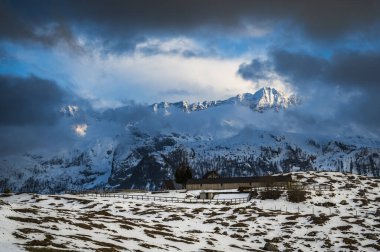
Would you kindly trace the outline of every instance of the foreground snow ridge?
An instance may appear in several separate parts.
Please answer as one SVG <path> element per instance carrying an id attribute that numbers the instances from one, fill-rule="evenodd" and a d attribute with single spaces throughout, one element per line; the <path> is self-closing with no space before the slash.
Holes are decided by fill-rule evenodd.
<path id="1" fill-rule="evenodd" d="M 33 194 L 3 195 L 0 199 L 0 251 L 220 251 L 295 251 L 299 249 L 303 251 L 380 251 L 379 241 L 380 237 L 380 211 L 379 207 L 380 195 L 380 180 L 356 175 L 327 172 L 293 173 L 299 182 L 308 183 L 330 184 L 333 190 L 308 190 L 306 202 L 292 203 L 287 200 L 286 191 L 276 200 L 263 200 L 256 196 L 246 203 L 236 205 L 224 204 L 196 204 L 160 202 L 132 199 L 96 197 L 72 195 L 43 195 Z M 188 191 L 180 196 L 190 198 L 197 194 L 193 191 Z M 179 197 L 179 192 L 172 192 L 168 196 Z"/>

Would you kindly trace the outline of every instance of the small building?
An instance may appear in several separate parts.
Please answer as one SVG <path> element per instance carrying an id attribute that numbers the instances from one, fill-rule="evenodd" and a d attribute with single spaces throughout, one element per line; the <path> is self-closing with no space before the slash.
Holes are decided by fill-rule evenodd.
<path id="1" fill-rule="evenodd" d="M 203 177 L 203 179 L 211 179 L 220 178 L 220 175 L 214 170 L 210 171 L 208 171 Z"/>
<path id="2" fill-rule="evenodd" d="M 278 175 L 276 176 L 267 176 L 245 177 L 213 178 L 191 179 L 187 181 L 186 186 L 186 190 L 216 190 L 235 189 L 244 188 L 267 187 L 291 187 L 292 179 L 291 175 Z"/>
<path id="3" fill-rule="evenodd" d="M 162 184 L 162 188 L 160 189 L 165 190 L 180 190 L 184 189 L 184 186 L 181 184 L 177 183 L 173 180 L 164 180 Z"/>

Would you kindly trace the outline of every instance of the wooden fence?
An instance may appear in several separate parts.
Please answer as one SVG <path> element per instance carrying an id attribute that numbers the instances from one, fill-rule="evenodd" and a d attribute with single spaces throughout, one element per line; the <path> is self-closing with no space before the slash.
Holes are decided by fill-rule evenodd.
<path id="1" fill-rule="evenodd" d="M 91 197 L 100 197 L 111 198 L 130 199 L 134 200 L 153 201 L 167 202 L 180 203 L 207 203 L 238 204 L 245 203 L 249 201 L 250 200 L 249 196 L 247 197 L 227 199 L 201 199 L 187 198 L 169 197 L 159 196 L 137 195 L 125 194 L 103 193 L 90 193 L 86 194 L 82 194 Z"/>
<path id="2" fill-rule="evenodd" d="M 90 190 L 88 191 L 72 192 L 72 194 L 78 194 L 86 196 L 95 197 L 116 198 L 137 200 L 150 201 L 170 202 L 177 203 L 206 203 L 239 204 L 249 202 L 251 198 L 251 191 L 279 190 L 282 191 L 295 189 L 302 190 L 330 191 L 335 189 L 331 185 L 325 184 L 319 184 L 317 185 L 293 185 L 290 187 L 257 187 L 243 188 L 246 190 L 241 190 L 242 192 L 246 192 L 250 193 L 248 197 L 235 198 L 229 199 L 203 199 L 187 198 L 183 198 L 164 196 L 138 195 L 129 193 L 146 192 L 139 190 L 128 190 L 100 191 Z"/>
<path id="3" fill-rule="evenodd" d="M 265 187 L 267 186 L 249 187 L 243 187 L 244 189 L 240 191 L 248 192 L 253 191 L 278 190 L 284 191 L 293 189 L 302 190 L 328 191 L 336 190 L 332 185 L 326 184 L 312 184 L 300 185 L 296 185 L 288 186 L 273 186 Z M 65 191 L 66 194 L 87 194 L 85 195 L 94 194 L 113 194 L 122 193 L 126 194 L 135 193 L 148 193 L 149 191 L 137 189 L 92 189 L 94 190 Z M 150 193 L 165 193 L 171 191 L 153 191 Z M 176 190 L 185 192 L 187 190 L 185 189 L 181 190 Z"/>
<path id="4" fill-rule="evenodd" d="M 285 186 L 272 186 L 266 187 L 262 186 L 258 187 L 240 187 L 238 190 L 242 192 L 262 191 L 274 190 L 275 191 L 299 190 L 314 191 L 331 191 L 336 189 L 331 185 L 327 184 L 315 184 L 311 185 L 307 184 L 306 185 L 300 184 L 295 184 L 297 185 Z"/>

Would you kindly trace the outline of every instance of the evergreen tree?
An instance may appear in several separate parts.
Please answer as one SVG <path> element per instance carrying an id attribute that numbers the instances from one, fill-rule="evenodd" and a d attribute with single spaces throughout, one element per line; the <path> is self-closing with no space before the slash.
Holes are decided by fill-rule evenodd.
<path id="1" fill-rule="evenodd" d="M 182 184 L 186 184 L 187 180 L 191 179 L 192 177 L 192 172 L 190 167 L 187 162 L 183 162 L 176 168 L 175 173 L 175 179 L 176 183 Z"/>

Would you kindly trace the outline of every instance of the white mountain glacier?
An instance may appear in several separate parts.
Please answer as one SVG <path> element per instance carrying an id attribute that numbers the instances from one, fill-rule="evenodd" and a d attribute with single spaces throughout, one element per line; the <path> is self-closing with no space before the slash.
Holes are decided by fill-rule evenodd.
<path id="1" fill-rule="evenodd" d="M 223 176 L 244 176 L 293 171 L 328 170 L 355 173 L 378 177 L 380 173 L 380 144 L 379 140 L 360 137 L 341 137 L 308 133 L 289 133 L 280 128 L 284 114 L 290 107 L 303 106 L 295 95 L 287 96 L 271 88 L 263 88 L 253 94 L 243 94 L 225 100 L 190 104 L 186 102 L 168 103 L 159 103 L 148 106 L 133 105 L 105 111 L 101 113 L 70 105 L 61 110 L 63 124 L 78 130 L 72 134 L 72 140 L 55 148 L 35 149 L 26 153 L 10 154 L 0 158 L 0 191 L 10 187 L 13 191 L 57 192 L 102 187 L 159 189 L 163 180 L 172 178 L 175 169 L 181 161 L 186 160 L 192 168 L 195 177 L 200 177 L 209 170 L 216 170 Z M 79 132 L 77 125 L 85 125 Z M 274 127 L 267 127 L 274 122 Z"/>

